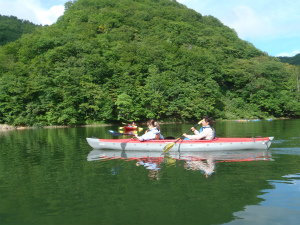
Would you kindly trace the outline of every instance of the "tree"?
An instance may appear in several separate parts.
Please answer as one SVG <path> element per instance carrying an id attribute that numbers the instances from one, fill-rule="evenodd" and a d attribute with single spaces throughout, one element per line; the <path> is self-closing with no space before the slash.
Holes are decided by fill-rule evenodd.
<path id="1" fill-rule="evenodd" d="M 66 2 L 66 12 L 51 26 L 41 26 L 0 48 L 0 122 L 16 125 L 52 125 L 115 122 L 123 120 L 146 120 L 152 118 L 164 121 L 174 121 L 195 120 L 205 114 L 220 118 L 259 117 L 263 118 L 270 115 L 283 116 L 298 116 L 299 100 L 299 70 L 280 62 L 278 58 L 268 56 L 249 43 L 238 38 L 234 30 L 223 25 L 221 21 L 211 16 L 204 16 L 175 1 L 163 0 L 156 1 L 146 0 L 79 0 Z"/>

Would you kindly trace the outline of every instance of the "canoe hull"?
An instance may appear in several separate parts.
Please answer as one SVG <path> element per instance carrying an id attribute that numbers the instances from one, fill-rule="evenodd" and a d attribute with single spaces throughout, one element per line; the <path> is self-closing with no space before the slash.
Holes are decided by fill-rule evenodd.
<path id="1" fill-rule="evenodd" d="M 261 137 L 259 138 L 217 138 L 213 140 L 180 140 L 171 148 L 170 152 L 179 151 L 190 151 L 223 151 L 257 149 L 267 149 L 270 147 L 273 137 Z M 108 149 L 115 150 L 138 151 L 163 151 L 163 148 L 167 145 L 176 141 L 174 140 L 153 140 L 141 142 L 135 139 L 107 139 L 87 138 L 87 141 L 90 146 L 95 149 Z"/>
<path id="2" fill-rule="evenodd" d="M 137 127 L 132 127 L 124 126 L 124 130 L 130 131 L 137 130 Z"/>

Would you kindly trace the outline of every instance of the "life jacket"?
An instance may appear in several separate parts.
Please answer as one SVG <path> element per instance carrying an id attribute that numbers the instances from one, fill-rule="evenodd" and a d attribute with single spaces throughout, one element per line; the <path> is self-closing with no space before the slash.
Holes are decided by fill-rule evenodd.
<path id="1" fill-rule="evenodd" d="M 209 125 L 205 127 L 201 127 L 199 131 L 201 133 L 204 129 L 209 128 L 211 128 L 213 132 L 213 139 L 217 138 L 216 137 L 216 133 L 214 128 Z"/>

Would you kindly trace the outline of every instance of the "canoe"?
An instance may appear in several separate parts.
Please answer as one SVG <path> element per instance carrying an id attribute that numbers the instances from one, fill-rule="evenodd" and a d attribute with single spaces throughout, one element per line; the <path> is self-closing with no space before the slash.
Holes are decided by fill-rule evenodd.
<path id="1" fill-rule="evenodd" d="M 225 151 L 232 150 L 265 149 L 269 149 L 269 148 L 274 137 L 255 137 L 251 138 L 216 138 L 212 140 L 181 140 L 177 141 L 175 145 L 169 151 L 178 151 L 182 152 L 187 151 Z M 85 138 L 90 146 L 95 149 L 108 149 L 115 150 L 138 151 L 158 151 L 162 152 L 164 147 L 169 144 L 176 142 L 173 140 L 151 140 L 142 142 L 136 139 L 107 139 L 89 138 Z"/>
<path id="2" fill-rule="evenodd" d="M 137 130 L 137 126 L 132 127 L 126 126 L 124 126 L 124 130 L 131 131 L 133 130 Z"/>

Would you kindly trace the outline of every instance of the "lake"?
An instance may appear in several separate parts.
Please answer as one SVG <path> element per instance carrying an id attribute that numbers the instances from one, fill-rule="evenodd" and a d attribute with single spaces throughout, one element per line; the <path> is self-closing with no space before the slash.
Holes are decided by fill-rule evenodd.
<path id="1" fill-rule="evenodd" d="M 113 137 L 107 130 L 118 130 L 118 126 L 104 126 L 49 129 L 36 129 L 0 131 L 0 225 L 90 225 L 103 224 L 107 225 L 140 224 L 159 224 L 186 225 L 200 224 L 253 225 L 279 224 L 300 225 L 300 119 L 293 120 L 252 121 L 246 122 L 225 121 L 215 122 L 217 137 L 245 137 L 264 136 L 275 137 L 269 150 L 259 151 L 214 152 L 203 154 L 176 157 L 161 154 L 136 158 L 130 156 L 131 152 L 94 151 L 86 142 L 86 137 L 116 138 L 125 138 L 125 136 Z M 179 137 L 197 122 L 186 124 L 161 124 L 162 134 L 168 136 Z"/>

